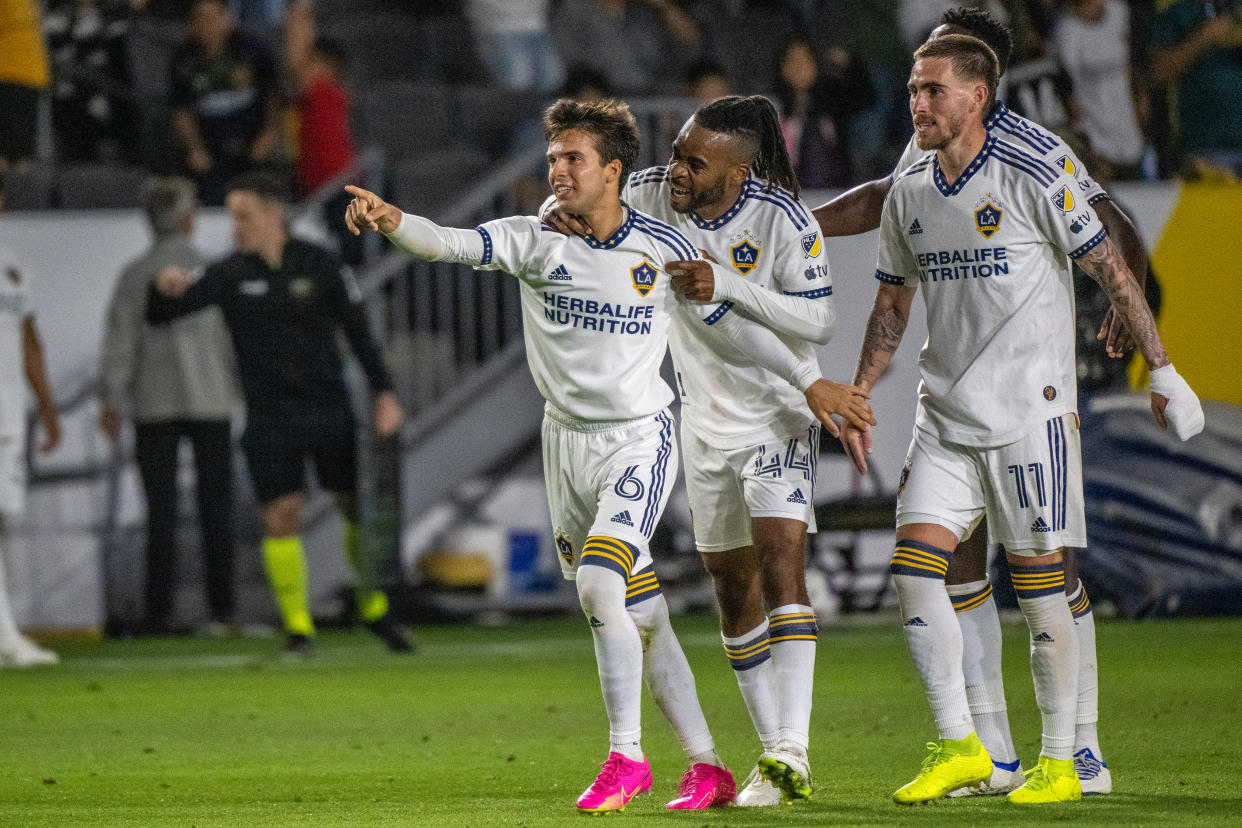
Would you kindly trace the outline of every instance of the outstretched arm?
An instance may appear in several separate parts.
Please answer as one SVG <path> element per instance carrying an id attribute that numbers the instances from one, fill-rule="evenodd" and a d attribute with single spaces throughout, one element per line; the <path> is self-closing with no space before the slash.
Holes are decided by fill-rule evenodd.
<path id="1" fill-rule="evenodd" d="M 666 268 L 677 293 L 693 302 L 733 302 L 750 318 L 777 332 L 822 345 L 830 340 L 835 330 L 836 314 L 832 298 L 827 295 L 815 298 L 796 295 L 784 295 L 753 284 L 729 272 L 726 268 L 705 260 L 669 262 Z"/>
<path id="2" fill-rule="evenodd" d="M 818 223 L 823 236 L 830 237 L 853 235 L 870 231 L 879 227 L 884 200 L 892 185 L 892 178 L 886 177 L 861 184 L 841 194 L 812 211 Z"/>
<path id="3" fill-rule="evenodd" d="M 917 287 L 881 283 L 866 328 L 853 384 L 868 394 L 886 370 L 903 337 L 908 322 L 910 310 Z M 841 438 L 844 449 L 861 475 L 867 473 L 866 455 L 871 453 L 871 436 L 869 428 L 860 429 L 848 424 L 842 429 Z"/>
<path id="4" fill-rule="evenodd" d="M 1172 366 L 1156 328 L 1155 322 L 1142 291 L 1126 263 L 1121 251 L 1111 239 L 1106 237 L 1102 242 L 1077 260 L 1080 267 L 1104 289 L 1117 313 L 1127 326 L 1148 367 L 1152 380 L 1151 407 L 1157 423 L 1163 430 L 1171 423 L 1179 439 L 1186 440 L 1203 429 L 1204 417 L 1199 400 L 1190 387 Z"/>
<path id="5" fill-rule="evenodd" d="M 422 217 L 404 213 L 396 206 L 388 203 L 372 192 L 349 184 L 344 189 L 354 197 L 346 209 L 345 222 L 348 229 L 359 236 L 364 228 L 384 233 L 394 244 L 414 256 L 429 261 L 445 261 L 477 265 L 483 262 L 485 251 L 483 239 L 476 231 L 444 228 Z"/>

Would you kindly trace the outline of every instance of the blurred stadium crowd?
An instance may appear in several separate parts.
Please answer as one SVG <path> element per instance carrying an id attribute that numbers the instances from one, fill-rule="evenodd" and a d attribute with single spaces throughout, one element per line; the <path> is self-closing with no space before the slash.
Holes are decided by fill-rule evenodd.
<path id="1" fill-rule="evenodd" d="M 1061 134 L 1103 180 L 1236 175 L 1242 159 L 1242 32 L 1230 0 L 717 0 L 29 0 L 3 0 L 0 33 L 0 152 L 9 168 L 8 209 L 131 207 L 141 204 L 141 181 L 150 174 L 190 173 L 207 204 L 219 203 L 225 179 L 256 164 L 281 169 L 305 196 L 338 184 L 365 157 L 388 174 L 427 178 L 431 168 L 457 188 L 524 143 L 539 144 L 535 115 L 557 94 L 680 97 L 698 101 L 729 92 L 770 94 L 778 103 L 804 188 L 840 188 L 887 174 L 910 133 L 903 92 L 911 53 L 948 7 L 981 6 L 1012 27 L 1015 45 L 1002 94 L 1010 108 Z M 434 210 L 447 195 L 433 193 L 417 208 Z"/>

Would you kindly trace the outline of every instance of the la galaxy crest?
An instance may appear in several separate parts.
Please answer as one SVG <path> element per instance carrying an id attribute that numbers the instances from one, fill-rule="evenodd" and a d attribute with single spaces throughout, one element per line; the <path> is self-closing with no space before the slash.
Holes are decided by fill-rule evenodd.
<path id="1" fill-rule="evenodd" d="M 555 536 L 555 543 L 558 553 L 566 563 L 572 565 L 574 557 L 574 551 L 571 543 L 563 532 L 557 532 Z"/>
<path id="2" fill-rule="evenodd" d="M 989 193 L 984 198 L 977 202 L 974 212 L 974 217 L 977 231 L 988 240 L 999 230 L 1004 212 L 1003 208 L 995 197 Z"/>
<path id="3" fill-rule="evenodd" d="M 633 286 L 640 296 L 646 297 L 654 287 L 658 270 L 651 263 L 644 259 L 640 264 L 630 269 Z"/>
<path id="4" fill-rule="evenodd" d="M 731 258 L 733 266 L 742 274 L 746 274 L 756 266 L 758 257 L 760 253 L 760 248 L 747 239 L 731 246 Z"/>

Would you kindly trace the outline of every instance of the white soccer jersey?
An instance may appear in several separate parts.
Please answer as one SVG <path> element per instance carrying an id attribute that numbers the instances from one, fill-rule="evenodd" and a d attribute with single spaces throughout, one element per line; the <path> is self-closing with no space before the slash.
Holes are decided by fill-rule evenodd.
<path id="1" fill-rule="evenodd" d="M 29 303 L 29 274 L 10 250 L 0 247 L 0 435 L 23 435 L 25 431 L 26 385 L 24 370 L 22 326 L 26 317 L 32 313 Z"/>
<path id="2" fill-rule="evenodd" d="M 927 310 L 929 336 L 920 356 L 921 381 L 916 425 L 947 441 L 972 446 L 997 446 L 1009 443 L 1052 417 L 1076 410 L 1074 312 L 1072 274 L 1066 255 L 1079 258 L 1107 238 L 1096 214 L 1081 198 L 1075 180 L 1013 144 L 990 134 L 979 154 L 951 187 L 944 182 L 935 153 L 919 161 L 895 181 L 882 211 L 877 278 L 884 282 L 921 287 Z"/>
<path id="3" fill-rule="evenodd" d="M 984 123 L 989 133 L 1018 146 L 1053 167 L 1074 177 L 1080 192 L 1088 203 L 1095 204 L 1098 200 L 1109 197 L 1105 189 L 1089 175 L 1086 167 L 1060 137 L 1014 112 L 998 101 L 996 110 Z M 919 149 L 913 135 L 897 163 L 891 176 L 893 180 L 915 163 L 933 152 Z"/>
<path id="4" fill-rule="evenodd" d="M 606 240 L 561 235 L 532 217 L 513 217 L 486 222 L 476 229 L 484 239 L 484 253 L 478 269 L 502 269 L 519 278 L 528 364 L 541 394 L 555 408 L 582 421 L 627 420 L 656 414 L 667 406 L 674 395 L 658 373 L 666 348 L 669 320 L 680 305 L 662 268 L 668 261 L 700 258 L 691 243 L 668 225 L 628 208 L 622 226 Z"/>
<path id="5" fill-rule="evenodd" d="M 756 286 L 782 294 L 831 301 L 832 286 L 826 253 L 817 225 L 804 203 L 788 191 L 778 187 L 769 191 L 766 182 L 750 177 L 736 202 L 721 217 L 707 221 L 694 214 L 678 214 L 669 206 L 669 169 L 662 165 L 632 174 L 621 196 L 627 203 L 676 227 L 694 246 Z M 801 392 L 701 324 L 684 317 L 675 321 L 668 336 L 678 379 L 683 421 L 708 444 L 720 448 L 735 448 L 802 434 L 814 419 Z M 798 357 L 815 362 L 814 346 L 805 340 L 775 332 Z"/>

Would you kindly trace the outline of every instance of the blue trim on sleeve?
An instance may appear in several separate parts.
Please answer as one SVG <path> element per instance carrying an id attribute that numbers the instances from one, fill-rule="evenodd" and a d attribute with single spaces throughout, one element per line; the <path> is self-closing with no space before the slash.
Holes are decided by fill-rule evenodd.
<path id="1" fill-rule="evenodd" d="M 805 291 L 783 291 L 784 295 L 794 296 L 798 297 L 811 299 L 820 298 L 832 295 L 833 290 L 832 286 L 827 286 L 822 288 Z"/>
<path id="2" fill-rule="evenodd" d="M 1068 254 L 1072 259 L 1078 259 L 1103 242 L 1107 235 L 1106 229 L 1101 229 L 1098 233 L 1085 243 Z"/>
<path id="3" fill-rule="evenodd" d="M 1044 187 L 1049 186 L 1058 178 L 1058 174 L 1042 160 L 1028 154 L 1018 148 L 1003 142 L 998 142 L 994 149 L 994 154 L 997 159 L 1012 167 L 1028 174 Z"/>
<path id="4" fill-rule="evenodd" d="M 480 262 L 481 265 L 488 265 L 492 264 L 493 252 L 493 243 L 489 232 L 481 226 L 474 228 L 482 237 L 484 248 L 482 258 Z"/>
<path id="5" fill-rule="evenodd" d="M 725 301 L 711 314 L 703 320 L 708 326 L 713 325 L 725 316 L 733 307 L 734 303 L 730 301 Z"/>
<path id="6" fill-rule="evenodd" d="M 891 274 L 885 272 L 879 269 L 875 270 L 875 278 L 883 283 L 897 285 L 904 285 L 905 281 L 904 278 Z"/>

